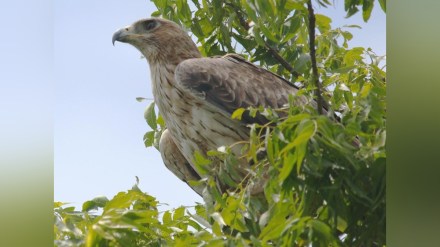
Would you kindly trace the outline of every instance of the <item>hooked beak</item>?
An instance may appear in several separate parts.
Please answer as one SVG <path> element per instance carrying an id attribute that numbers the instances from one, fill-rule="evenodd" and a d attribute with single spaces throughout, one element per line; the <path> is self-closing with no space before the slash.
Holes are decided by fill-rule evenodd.
<path id="1" fill-rule="evenodd" d="M 123 42 L 125 42 L 126 39 L 125 38 L 129 35 L 128 30 L 127 28 L 121 28 L 114 33 L 112 37 L 112 44 L 114 45 L 116 41 Z"/>

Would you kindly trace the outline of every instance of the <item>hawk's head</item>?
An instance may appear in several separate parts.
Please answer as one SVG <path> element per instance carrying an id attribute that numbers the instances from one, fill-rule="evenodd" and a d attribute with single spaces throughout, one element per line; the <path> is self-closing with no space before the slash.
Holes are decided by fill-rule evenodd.
<path id="1" fill-rule="evenodd" d="M 160 18 L 150 18 L 146 19 L 142 19 L 126 27 L 120 29 L 114 33 L 112 40 L 113 44 L 117 41 L 128 43 L 132 45 L 142 52 L 142 53 L 148 60 L 150 64 L 159 62 L 172 63 L 178 64 L 183 60 L 191 58 L 201 57 L 200 53 L 196 46 L 187 33 L 184 32 L 176 23 Z"/>

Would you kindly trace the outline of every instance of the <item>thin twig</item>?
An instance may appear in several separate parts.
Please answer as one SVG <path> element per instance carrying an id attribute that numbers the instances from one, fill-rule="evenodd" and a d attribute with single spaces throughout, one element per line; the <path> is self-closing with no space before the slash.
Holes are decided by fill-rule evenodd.
<path id="1" fill-rule="evenodd" d="M 317 66 L 316 60 L 315 41 L 315 17 L 313 8 L 311 0 L 308 0 L 307 5 L 308 9 L 309 29 L 309 38 L 310 52 L 312 67 L 312 79 L 316 87 L 315 94 L 317 102 L 318 113 L 321 114 L 323 113 L 323 104 L 322 93 Z"/>
<path id="2" fill-rule="evenodd" d="M 266 42 L 265 43 L 266 49 L 272 54 L 275 59 L 279 61 L 282 66 L 287 70 L 295 77 L 297 77 L 301 75 L 296 71 L 295 70 L 280 54 Z"/>

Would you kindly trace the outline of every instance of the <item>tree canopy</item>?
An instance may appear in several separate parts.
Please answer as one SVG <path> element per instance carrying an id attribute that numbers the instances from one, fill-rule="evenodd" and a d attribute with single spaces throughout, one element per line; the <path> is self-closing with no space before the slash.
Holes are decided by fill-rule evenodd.
<path id="1" fill-rule="evenodd" d="M 81 212 L 60 202 L 55 202 L 55 246 L 385 246 L 385 233 L 386 107 L 385 103 L 386 89 L 385 69 L 380 67 L 383 57 L 375 54 L 370 48 L 348 46 L 353 36 L 349 30 L 355 26 L 333 28 L 329 17 L 313 12 L 314 5 L 328 7 L 332 3 L 327 0 L 306 1 L 302 0 L 191 0 L 151 0 L 158 9 L 152 14 L 178 22 L 192 34 L 204 57 L 236 52 L 251 61 L 283 77 L 300 88 L 300 94 L 320 102 L 317 107 L 295 105 L 292 95 L 290 107 L 283 109 L 237 109 L 231 117 L 239 119 L 245 110 L 264 115 L 271 123 L 263 125 L 253 124 L 250 128 L 250 136 L 243 154 L 254 165 L 247 178 L 238 184 L 227 174 L 234 174 L 234 157 L 227 146 L 204 154 L 195 154 L 198 172 L 206 174 L 220 174 L 220 179 L 238 189 L 221 194 L 212 178 L 192 183 L 207 183 L 210 192 L 204 203 L 160 212 L 157 207 L 159 203 L 154 197 L 143 192 L 136 185 L 126 192 L 121 192 L 111 199 L 100 197 L 84 202 Z M 344 7 L 348 17 L 360 12 L 365 22 L 369 20 L 374 3 L 386 12 L 386 0 L 344 0 Z M 144 116 L 152 129 L 144 137 L 146 146 L 156 146 L 165 124 L 151 103 Z M 249 188 L 260 180 L 263 173 L 267 173 L 270 179 L 266 182 L 263 194 L 257 197 L 251 195 Z M 225 161 L 222 167 L 211 167 L 209 157 L 218 157 Z M 263 148 L 268 154 L 261 158 L 259 152 Z"/>

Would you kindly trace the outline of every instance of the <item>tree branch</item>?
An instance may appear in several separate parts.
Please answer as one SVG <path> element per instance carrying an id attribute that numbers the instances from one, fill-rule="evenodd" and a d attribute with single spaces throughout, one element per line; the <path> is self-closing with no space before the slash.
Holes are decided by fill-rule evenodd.
<path id="1" fill-rule="evenodd" d="M 266 48 L 279 63 L 295 77 L 301 76 L 300 75 L 282 56 L 274 49 L 275 48 L 270 47 L 268 43 L 266 42 L 265 41 L 265 46 Z"/>
<path id="2" fill-rule="evenodd" d="M 279 54 L 277 50 L 273 48 L 266 42 L 265 43 L 265 47 L 278 62 L 295 77 L 297 77 L 301 75 Z M 230 3 L 226 3 L 226 5 L 228 5 L 233 8 L 236 13 L 240 23 L 243 28 L 247 31 L 249 31 L 250 27 L 250 25 L 246 21 L 243 15 L 238 8 L 234 5 Z"/>
<path id="3" fill-rule="evenodd" d="M 314 83 L 316 87 L 315 94 L 317 102 L 317 109 L 319 114 L 323 114 L 323 102 L 321 86 L 319 79 L 319 76 L 316 61 L 315 38 L 315 27 L 316 23 L 314 12 L 311 0 L 308 0 L 307 3 L 308 12 L 309 26 L 308 25 L 309 31 L 309 38 L 310 52 L 312 67 L 312 80 Z"/>

